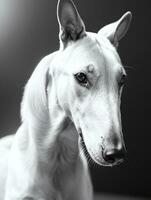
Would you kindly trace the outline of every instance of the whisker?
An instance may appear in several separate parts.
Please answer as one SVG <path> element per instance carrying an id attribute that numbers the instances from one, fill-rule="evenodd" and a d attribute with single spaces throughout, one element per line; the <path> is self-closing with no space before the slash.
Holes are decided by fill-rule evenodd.
<path id="1" fill-rule="evenodd" d="M 125 65 L 123 66 L 125 70 L 126 69 L 136 70 L 136 68 L 129 66 L 126 65 L 125 67 Z"/>

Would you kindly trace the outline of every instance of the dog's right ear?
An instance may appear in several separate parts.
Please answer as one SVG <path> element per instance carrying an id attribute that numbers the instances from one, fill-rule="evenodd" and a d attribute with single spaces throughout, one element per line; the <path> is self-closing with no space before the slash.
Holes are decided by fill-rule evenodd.
<path id="1" fill-rule="evenodd" d="M 111 43 L 117 48 L 118 46 L 119 41 L 125 36 L 129 28 L 131 22 L 132 16 L 131 12 L 126 12 L 119 20 L 115 22 L 105 26 L 97 33 L 101 36 L 102 35 L 108 38 Z"/>
<path id="2" fill-rule="evenodd" d="M 74 4 L 72 0 L 60 0 L 58 1 L 57 10 L 57 16 L 60 28 L 60 32 L 59 37 L 60 35 L 60 40 L 63 44 L 63 46 L 66 46 L 69 41 L 75 41 L 81 38 L 85 35 L 85 26 Z"/>

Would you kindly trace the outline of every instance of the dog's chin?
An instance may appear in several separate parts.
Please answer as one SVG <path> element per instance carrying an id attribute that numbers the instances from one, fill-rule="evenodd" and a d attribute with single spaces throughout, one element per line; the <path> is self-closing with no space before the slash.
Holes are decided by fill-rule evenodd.
<path id="1" fill-rule="evenodd" d="M 112 164 L 107 162 L 103 159 L 103 156 L 101 156 L 102 158 L 101 158 L 96 155 L 91 151 L 90 152 L 86 146 L 85 142 L 83 138 L 82 132 L 80 132 L 79 134 L 80 144 L 79 142 L 80 146 L 80 147 L 84 153 L 86 158 L 87 158 L 87 160 L 91 161 L 97 164 L 98 165 L 108 167 L 112 167 L 118 165 L 122 162 L 124 161 L 121 160 L 117 162 L 113 163 Z"/>

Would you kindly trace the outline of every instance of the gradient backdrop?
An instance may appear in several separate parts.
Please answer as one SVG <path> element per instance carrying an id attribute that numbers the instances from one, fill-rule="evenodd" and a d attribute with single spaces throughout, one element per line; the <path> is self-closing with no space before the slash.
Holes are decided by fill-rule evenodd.
<path id="1" fill-rule="evenodd" d="M 150 115 L 151 111 L 151 101 L 149 101 L 151 86 L 150 80 L 151 68 L 150 64 L 151 54 L 149 41 L 151 36 L 150 29 L 150 20 L 151 14 L 149 1 L 123 0 L 74 0 L 86 25 L 87 30 L 96 32 L 104 25 L 118 19 L 126 10 L 131 10 L 133 14 L 133 19 L 130 30 L 125 38 L 120 43 L 119 51 L 124 65 L 130 66 L 130 68 L 126 68 L 128 75 L 127 83 L 124 90 L 122 101 L 122 111 L 123 131 L 128 152 L 126 162 L 120 166 L 112 168 L 96 167 L 91 169 L 94 186 L 95 191 L 147 197 L 151 197 L 151 127 L 151 119 Z M 16 130 L 20 123 L 20 103 L 22 96 L 24 86 L 35 67 L 42 57 L 58 49 L 59 45 L 58 40 L 58 26 L 56 16 L 56 8 L 57 0 L 0 0 L 0 137 L 9 134 L 15 133 Z"/>

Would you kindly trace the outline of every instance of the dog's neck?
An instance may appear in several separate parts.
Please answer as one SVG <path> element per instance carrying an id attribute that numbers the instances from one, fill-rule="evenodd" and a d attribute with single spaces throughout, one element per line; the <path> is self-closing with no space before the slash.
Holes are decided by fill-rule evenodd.
<path id="1" fill-rule="evenodd" d="M 29 154 L 36 154 L 31 157 L 34 157 L 34 161 L 35 163 L 35 158 L 38 165 L 43 166 L 48 166 L 48 171 L 49 169 L 52 173 L 52 169 L 55 169 L 59 167 L 62 169 L 66 169 L 67 171 L 68 166 L 75 165 L 76 162 L 79 156 L 78 137 L 78 133 L 77 133 L 73 123 L 71 121 L 62 111 L 58 111 L 54 117 L 53 112 L 46 117 L 44 122 L 44 117 L 42 121 L 37 118 L 33 120 L 27 122 L 23 122 L 22 126 L 25 127 L 26 131 L 23 131 L 25 135 L 21 135 L 23 136 L 23 140 L 22 140 L 24 144 L 20 143 L 20 146 L 23 152 L 24 151 L 29 152 Z"/>
<path id="2" fill-rule="evenodd" d="M 22 125 L 17 134 L 16 137 L 18 145 L 17 145 L 21 154 L 24 165 L 28 171 L 31 171 L 31 176 L 36 176 L 37 172 L 43 177 L 44 176 L 48 181 L 52 185 L 59 191 L 65 187 L 63 182 L 67 183 L 67 179 L 71 179 L 71 174 L 75 173 L 78 162 L 80 158 L 79 154 L 78 139 L 78 135 L 75 128 L 73 123 L 67 116 L 63 110 L 59 107 L 56 101 L 54 94 L 49 93 L 50 97 L 46 96 L 45 84 L 45 80 L 46 74 L 48 70 L 48 66 L 49 61 L 42 61 L 38 66 L 31 77 L 26 87 L 23 99 L 22 106 Z M 48 102 L 53 103 L 51 106 Z"/>
<path id="3" fill-rule="evenodd" d="M 51 112 L 48 118 L 46 117 L 46 121 L 42 123 L 36 119 L 30 123 L 24 121 L 16 137 L 20 154 L 26 170 L 30 177 L 26 177 L 26 181 L 32 190 L 32 184 L 31 180 L 39 181 L 37 180 L 41 178 L 42 185 L 38 186 L 44 190 L 50 189 L 47 187 L 53 188 L 53 191 L 56 191 L 55 194 L 61 195 L 65 196 L 68 190 L 68 188 L 71 182 L 71 177 L 75 177 L 77 169 L 79 165 L 80 155 L 79 157 L 78 139 L 78 135 L 72 122 L 65 116 L 63 112 L 59 111 L 58 112 L 51 121 L 52 114 Z M 34 191 L 26 189 L 31 196 Z M 44 184 L 47 183 L 47 185 Z"/>
<path id="4" fill-rule="evenodd" d="M 74 126 L 72 122 L 66 115 L 62 110 L 57 107 L 56 103 L 51 109 L 44 113 L 39 110 L 39 114 L 37 115 L 38 110 L 35 110 L 37 117 L 34 116 L 34 113 L 31 113 L 30 120 L 24 119 L 22 126 L 24 127 L 25 131 L 21 131 L 24 133 L 20 141 L 20 146 L 23 152 L 29 160 L 25 163 L 30 163 L 30 165 L 34 166 L 43 173 L 47 173 L 52 178 L 56 178 L 56 180 L 60 179 L 55 177 L 59 175 L 58 171 L 64 171 L 64 175 L 66 170 L 67 173 L 70 173 L 69 170 L 73 171 L 76 166 L 77 161 L 79 158 L 78 135 Z"/>
<path id="5" fill-rule="evenodd" d="M 39 122 L 36 123 L 39 123 L 39 130 L 36 131 L 33 136 L 35 143 L 36 148 L 38 152 L 39 158 L 42 161 L 46 162 L 46 160 L 43 160 L 43 157 L 44 153 L 47 158 L 47 162 L 58 164 L 58 166 L 62 166 L 63 167 L 65 165 L 70 164 L 76 161 L 78 154 L 78 135 L 73 124 L 69 118 L 67 118 L 65 114 L 61 112 L 56 113 L 55 116 L 50 114 L 48 120 L 51 120 L 45 123 L 49 124 L 48 125 L 47 128 L 43 129 L 43 123 L 41 128 Z M 43 132 L 44 129 L 45 132 Z"/>

